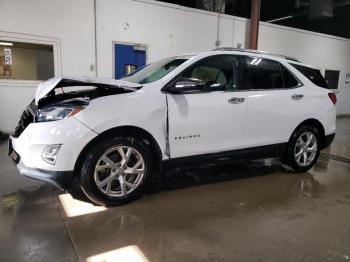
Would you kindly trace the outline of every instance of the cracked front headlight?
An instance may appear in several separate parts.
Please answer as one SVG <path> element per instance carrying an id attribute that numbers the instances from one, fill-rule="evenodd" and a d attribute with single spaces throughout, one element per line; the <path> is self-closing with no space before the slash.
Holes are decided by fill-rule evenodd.
<path id="1" fill-rule="evenodd" d="M 40 109 L 38 111 L 36 115 L 36 122 L 43 122 L 60 120 L 74 115 L 76 114 L 85 108 L 85 106 L 52 106 Z"/>

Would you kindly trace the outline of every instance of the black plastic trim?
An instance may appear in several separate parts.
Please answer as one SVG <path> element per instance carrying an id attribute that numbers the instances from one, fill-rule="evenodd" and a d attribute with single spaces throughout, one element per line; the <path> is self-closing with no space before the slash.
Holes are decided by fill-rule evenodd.
<path id="1" fill-rule="evenodd" d="M 335 137 L 335 133 L 333 133 L 325 136 L 323 144 L 321 149 L 327 148 L 333 141 Z"/>
<path id="2" fill-rule="evenodd" d="M 199 166 L 205 164 L 235 162 L 245 160 L 263 159 L 266 158 L 282 157 L 285 151 L 287 143 L 280 143 L 276 144 L 254 147 L 234 150 L 215 153 L 204 154 L 198 155 L 175 158 L 163 160 L 163 167 L 167 169 L 173 168 L 186 167 L 192 167 Z"/>
<path id="3" fill-rule="evenodd" d="M 11 139 L 9 139 L 8 146 L 8 154 L 16 166 L 22 176 L 23 175 L 32 178 L 48 182 L 53 185 L 62 190 L 67 190 L 71 189 L 73 183 L 74 175 L 73 177 L 74 171 L 56 171 L 46 170 L 34 168 L 30 168 L 24 165 L 19 154 L 13 148 Z"/>
<path id="4" fill-rule="evenodd" d="M 73 182 L 74 177 L 73 175 L 73 171 L 54 171 L 32 168 L 30 168 L 24 165 L 22 161 L 18 161 L 20 162 L 16 165 L 21 175 L 22 175 L 35 179 L 45 181 L 53 185 L 62 190 L 67 190 L 71 189 Z"/>

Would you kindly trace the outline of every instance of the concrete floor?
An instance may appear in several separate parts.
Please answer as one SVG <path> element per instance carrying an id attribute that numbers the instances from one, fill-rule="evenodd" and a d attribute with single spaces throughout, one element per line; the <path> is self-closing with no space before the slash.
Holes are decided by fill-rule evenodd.
<path id="1" fill-rule="evenodd" d="M 337 123 L 337 133 L 335 141 L 330 148 L 323 152 L 316 166 L 308 173 L 296 175 L 288 172 L 275 160 L 257 161 L 220 166 L 204 167 L 188 170 L 167 172 L 162 179 L 151 184 L 148 189 L 148 193 L 140 199 L 124 206 L 106 209 L 94 206 L 87 202 L 79 191 L 73 194 L 75 199 L 69 194 L 65 194 L 48 185 L 20 176 L 5 154 L 6 148 L 5 141 L 0 146 L 0 195 L 2 195 L 2 208 L 0 212 L 0 261 L 265 261 L 350 261 L 350 118 L 338 118 Z"/>

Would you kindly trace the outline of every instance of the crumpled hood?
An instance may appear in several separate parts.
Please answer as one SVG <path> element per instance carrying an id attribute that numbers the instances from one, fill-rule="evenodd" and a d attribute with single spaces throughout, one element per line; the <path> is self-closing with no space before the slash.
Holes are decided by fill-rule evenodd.
<path id="1" fill-rule="evenodd" d="M 54 89 L 59 87 L 70 86 L 84 86 L 84 84 L 89 84 L 90 86 L 94 84 L 98 87 L 98 85 L 108 85 L 126 89 L 126 90 L 135 91 L 139 89 L 142 85 L 125 81 L 108 78 L 98 77 L 55 77 L 41 83 L 38 87 L 35 94 L 35 104 L 38 105 L 38 102 Z"/>

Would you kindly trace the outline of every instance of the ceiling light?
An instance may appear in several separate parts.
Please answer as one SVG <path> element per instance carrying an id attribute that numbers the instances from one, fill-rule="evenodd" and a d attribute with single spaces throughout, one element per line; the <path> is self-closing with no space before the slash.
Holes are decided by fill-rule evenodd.
<path id="1" fill-rule="evenodd" d="M 266 21 L 267 22 L 271 23 L 274 22 L 280 21 L 292 18 L 294 16 L 286 16 L 284 17 L 278 18 Z"/>
<path id="2" fill-rule="evenodd" d="M 0 42 L 0 45 L 7 46 L 13 46 L 13 43 L 5 42 Z"/>

